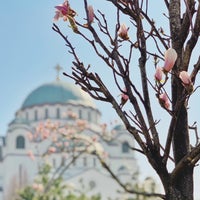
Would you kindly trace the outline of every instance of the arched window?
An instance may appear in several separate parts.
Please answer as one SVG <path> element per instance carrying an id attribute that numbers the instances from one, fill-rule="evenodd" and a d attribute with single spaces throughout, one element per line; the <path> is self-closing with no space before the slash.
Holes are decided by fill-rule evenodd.
<path id="1" fill-rule="evenodd" d="M 96 167 L 96 158 L 93 158 L 93 166 Z"/>
<path id="2" fill-rule="evenodd" d="M 56 110 L 56 116 L 58 120 L 60 117 L 60 109 L 58 107 Z"/>
<path id="3" fill-rule="evenodd" d="M 83 166 L 87 166 L 87 157 L 84 157 L 83 160 Z"/>
<path id="4" fill-rule="evenodd" d="M 30 119 L 29 118 L 29 114 L 30 113 L 26 112 L 26 120 Z"/>
<path id="5" fill-rule="evenodd" d="M 34 114 L 34 118 L 36 122 L 38 119 L 38 114 L 37 110 L 35 110 Z"/>
<path id="6" fill-rule="evenodd" d="M 88 120 L 90 123 L 92 119 L 91 116 L 91 112 L 89 110 L 88 115 Z"/>
<path id="7" fill-rule="evenodd" d="M 48 119 L 49 115 L 47 107 L 45 110 L 45 119 Z"/>
<path id="8" fill-rule="evenodd" d="M 16 148 L 19 149 L 24 149 L 25 147 L 25 138 L 22 136 L 18 136 L 16 139 Z"/>
<path id="9" fill-rule="evenodd" d="M 82 110 L 79 110 L 79 119 L 82 119 Z"/>
<path id="10" fill-rule="evenodd" d="M 55 169 L 56 167 L 56 159 L 54 157 L 52 160 L 52 164 Z"/>
<path id="11" fill-rule="evenodd" d="M 128 153 L 129 151 L 129 147 L 130 149 L 129 145 L 130 144 L 126 141 L 122 143 L 122 152 L 124 153 Z"/>

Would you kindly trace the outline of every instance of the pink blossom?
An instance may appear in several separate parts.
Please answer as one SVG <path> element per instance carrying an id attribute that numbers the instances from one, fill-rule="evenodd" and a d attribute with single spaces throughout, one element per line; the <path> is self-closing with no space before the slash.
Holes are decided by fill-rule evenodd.
<path id="1" fill-rule="evenodd" d="M 179 75 L 179 77 L 184 85 L 190 85 L 192 83 L 189 73 L 186 71 L 181 71 Z"/>
<path id="2" fill-rule="evenodd" d="M 69 142 L 65 141 L 64 144 L 64 146 L 68 147 L 69 146 Z"/>
<path id="3" fill-rule="evenodd" d="M 50 135 L 50 131 L 45 129 L 42 131 L 42 139 L 47 139 Z"/>
<path id="4" fill-rule="evenodd" d="M 85 130 L 83 129 L 87 128 L 87 121 L 85 120 L 78 119 L 76 122 L 76 124 L 80 131 L 81 130 Z"/>
<path id="5" fill-rule="evenodd" d="M 88 6 L 88 19 L 89 23 L 92 23 L 94 20 L 94 11 L 92 6 L 90 6 L 92 5 Z"/>
<path id="6" fill-rule="evenodd" d="M 36 190 L 40 192 L 43 192 L 44 188 L 44 186 L 42 184 L 38 183 L 33 183 L 32 187 L 35 191 Z"/>
<path id="7" fill-rule="evenodd" d="M 120 105 L 122 108 L 124 104 L 128 101 L 129 97 L 127 94 L 124 94 L 128 91 L 127 90 L 125 87 L 124 90 L 122 94 L 121 95 L 121 101 Z"/>
<path id="8" fill-rule="evenodd" d="M 162 80 L 163 70 L 161 67 L 157 67 L 156 70 L 154 77 L 155 77 L 156 81 L 160 82 Z"/>
<path id="9" fill-rule="evenodd" d="M 58 147 L 62 147 L 63 145 L 63 143 L 61 142 L 57 142 L 56 145 Z"/>
<path id="10" fill-rule="evenodd" d="M 183 85 L 187 91 L 188 93 L 192 93 L 193 91 L 193 84 L 191 80 L 191 78 L 188 72 L 186 71 L 181 71 L 179 75 L 179 77 L 181 80 Z"/>
<path id="11" fill-rule="evenodd" d="M 98 136 L 94 135 L 96 136 L 92 136 L 92 141 L 94 142 L 98 142 L 98 138 L 99 140 Z"/>
<path id="12" fill-rule="evenodd" d="M 119 29 L 118 34 L 118 36 L 124 40 L 128 40 L 129 39 L 128 32 L 129 28 L 127 28 L 125 24 L 122 24 Z"/>
<path id="13" fill-rule="evenodd" d="M 35 157 L 32 151 L 30 149 L 27 154 L 28 154 L 28 155 L 31 160 L 35 160 Z"/>
<path id="14" fill-rule="evenodd" d="M 52 134 L 51 139 L 53 142 L 57 142 L 58 138 L 59 137 L 55 134 Z"/>
<path id="15" fill-rule="evenodd" d="M 159 101 L 162 107 L 166 108 L 167 109 L 171 108 L 170 107 L 170 102 L 168 97 L 166 93 L 163 93 L 159 95 Z"/>
<path id="16" fill-rule="evenodd" d="M 78 118 L 78 115 L 74 112 L 70 110 L 68 110 L 67 114 L 69 118 L 76 119 Z"/>
<path id="17" fill-rule="evenodd" d="M 55 153 L 56 152 L 56 148 L 54 147 L 49 147 L 48 152 L 51 153 Z"/>
<path id="18" fill-rule="evenodd" d="M 33 134 L 30 132 L 28 132 L 27 136 L 30 142 L 31 141 L 33 140 Z"/>
<path id="19" fill-rule="evenodd" d="M 175 50 L 173 48 L 169 48 L 165 53 L 165 61 L 163 69 L 164 69 L 164 72 L 169 72 L 173 67 L 177 58 L 177 54 Z"/>
<path id="20" fill-rule="evenodd" d="M 59 19 L 59 18 L 63 18 L 64 21 L 68 21 L 67 20 L 70 15 L 70 17 L 74 17 L 76 14 L 76 12 L 70 8 L 69 2 L 66 0 L 65 1 L 64 3 L 57 6 L 55 6 L 56 10 L 55 13 L 56 13 L 54 17 L 54 21 L 60 20 Z"/>

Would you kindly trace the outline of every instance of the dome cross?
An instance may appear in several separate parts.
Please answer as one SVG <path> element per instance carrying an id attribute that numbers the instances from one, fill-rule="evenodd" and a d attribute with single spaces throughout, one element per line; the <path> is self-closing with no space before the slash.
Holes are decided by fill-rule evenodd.
<path id="1" fill-rule="evenodd" d="M 60 79 L 60 72 L 63 68 L 59 65 L 56 65 L 55 67 L 56 73 L 57 71 L 56 80 L 59 81 Z"/>

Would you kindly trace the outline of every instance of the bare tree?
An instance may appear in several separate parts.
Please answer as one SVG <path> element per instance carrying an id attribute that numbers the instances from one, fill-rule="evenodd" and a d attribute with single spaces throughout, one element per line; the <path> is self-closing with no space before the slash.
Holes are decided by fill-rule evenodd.
<path id="1" fill-rule="evenodd" d="M 105 102 L 110 103 L 125 125 L 129 133 L 134 136 L 135 140 L 139 146 L 137 151 L 145 155 L 149 163 L 154 169 L 160 178 L 165 191 L 165 195 L 156 195 L 167 200 L 193 200 L 193 170 L 200 157 L 200 147 L 197 131 L 195 144 L 191 147 L 189 129 L 197 130 L 195 125 L 189 127 L 188 116 L 188 108 L 190 97 L 197 91 L 193 88 L 200 65 L 200 57 L 195 61 L 191 60 L 194 51 L 197 46 L 200 30 L 200 5 L 199 1 L 191 0 L 165 0 L 156 2 L 158 6 L 153 8 L 148 0 L 107 0 L 106 3 L 110 3 L 112 9 L 117 11 L 111 20 L 113 26 L 112 28 L 106 17 L 106 11 L 96 10 L 84 0 L 85 19 L 86 23 L 84 23 L 77 17 L 75 9 L 72 8 L 67 0 L 61 5 L 56 7 L 56 12 L 55 21 L 61 17 L 68 22 L 76 37 L 84 40 L 86 44 L 90 44 L 96 54 L 96 57 L 101 59 L 109 70 L 114 80 L 117 89 L 121 94 L 121 103 L 116 99 L 113 92 L 98 73 L 96 68 L 88 63 L 82 61 L 79 57 L 80 50 L 73 46 L 75 40 L 69 38 L 64 35 L 56 24 L 53 25 L 53 30 L 59 34 L 65 41 L 70 53 L 73 57 L 73 62 L 72 73 L 63 73 L 67 76 L 74 80 L 76 84 L 80 85 L 82 89 L 90 94 L 94 99 Z M 154 116 L 157 110 L 153 109 L 152 105 L 157 104 L 153 98 L 152 91 L 160 104 L 160 108 L 166 111 L 169 122 L 169 127 L 165 130 L 161 130 L 157 127 L 161 124 Z M 161 27 L 157 27 L 155 22 L 151 16 L 152 8 L 156 12 L 162 4 L 167 11 L 163 14 L 159 13 L 168 21 L 167 30 Z M 134 75 L 135 66 L 139 66 L 139 71 L 141 83 L 139 86 L 134 80 L 140 81 Z M 155 81 L 150 77 L 151 71 L 147 65 L 153 65 L 154 60 L 155 70 Z M 164 144 L 162 144 L 160 135 L 167 131 Z M 169 172 L 168 165 L 169 162 L 173 162 L 174 166 L 173 170 Z M 162 69 L 157 66 L 163 62 L 164 62 Z M 129 26 L 121 23 L 125 20 Z M 188 67 L 193 65 L 192 70 Z M 129 107 L 123 104 L 128 103 Z M 136 65 L 136 58 L 138 61 Z"/>

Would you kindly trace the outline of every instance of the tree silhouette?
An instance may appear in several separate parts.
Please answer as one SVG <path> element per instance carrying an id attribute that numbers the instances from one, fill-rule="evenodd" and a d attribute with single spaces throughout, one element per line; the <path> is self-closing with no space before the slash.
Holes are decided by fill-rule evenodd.
<path id="1" fill-rule="evenodd" d="M 200 66 L 200 57 L 195 56 L 200 30 L 200 5 L 199 1 L 191 0 L 165 0 L 156 2 L 157 7 L 151 2 L 147 0 L 112 0 L 102 1 L 101 3 L 107 3 L 112 9 L 113 17 L 107 18 L 110 13 L 110 9 L 96 8 L 88 4 L 88 0 L 84 0 L 83 9 L 86 13 L 76 13 L 76 8 L 71 6 L 67 0 L 62 5 L 56 6 L 56 11 L 55 20 L 62 18 L 69 25 L 74 34 L 68 32 L 66 37 L 55 23 L 52 29 L 59 34 L 64 40 L 69 49 L 69 53 L 73 58 L 73 66 L 70 72 L 63 74 L 74 80 L 76 84 L 80 85 L 82 89 L 90 94 L 94 99 L 105 102 L 110 103 L 124 124 L 129 133 L 134 136 L 139 148 L 135 150 L 146 156 L 148 162 L 154 169 L 158 175 L 163 185 L 165 191 L 164 195 L 156 195 L 167 200 L 193 200 L 193 170 L 200 157 L 200 147 L 196 124 L 189 125 L 188 118 L 190 100 L 198 87 L 195 88 L 195 82 Z M 115 88 L 121 95 L 121 102 L 116 97 L 114 91 L 110 89 L 110 84 L 105 82 L 104 77 L 98 73 L 97 64 L 90 64 L 90 56 L 80 58 L 81 47 L 73 45 L 78 41 L 83 41 L 91 46 L 95 53 L 97 59 L 101 59 L 104 63 L 105 69 L 109 71 L 111 80 L 113 78 L 115 84 Z M 152 12 L 157 12 L 163 20 L 164 27 L 157 27 L 156 23 L 151 16 Z M 155 115 L 163 109 L 166 113 L 162 122 L 160 118 L 159 120 L 155 120 Z M 190 129 L 195 131 L 196 135 L 196 141 L 193 145 L 190 141 Z M 163 121 L 170 126 L 169 127 L 159 128 Z M 167 166 L 171 161 L 173 164 L 173 168 L 171 172 Z M 165 14 L 162 13 L 161 7 L 165 7 Z M 161 136 L 166 138 L 161 142 Z M 155 73 L 154 79 L 151 72 Z M 122 24 L 125 20 L 126 24 Z M 194 56 L 196 60 L 192 59 Z"/>

